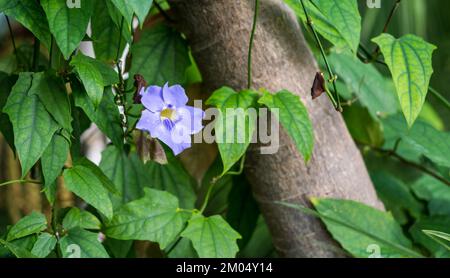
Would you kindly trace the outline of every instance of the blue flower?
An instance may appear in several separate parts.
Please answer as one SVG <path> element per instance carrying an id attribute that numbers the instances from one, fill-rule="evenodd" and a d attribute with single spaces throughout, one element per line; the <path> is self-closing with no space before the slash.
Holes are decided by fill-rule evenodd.
<path id="1" fill-rule="evenodd" d="M 142 89 L 140 93 L 141 97 L 141 101 L 145 108 L 136 126 L 137 129 L 149 132 L 152 137 L 157 138 L 171 148 L 175 155 L 177 155 L 187 148 L 191 148 L 191 135 L 199 132 L 203 129 L 202 120 L 205 114 L 201 109 L 186 105 L 188 99 L 183 88 L 179 85 L 169 86 L 167 82 L 162 88 L 158 86 L 151 86 Z"/>

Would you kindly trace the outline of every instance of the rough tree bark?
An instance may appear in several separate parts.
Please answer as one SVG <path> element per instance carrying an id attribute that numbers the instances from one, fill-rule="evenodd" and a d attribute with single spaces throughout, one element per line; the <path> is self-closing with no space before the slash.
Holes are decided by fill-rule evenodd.
<path id="1" fill-rule="evenodd" d="M 316 219 L 291 209 L 275 204 L 274 201 L 284 201 L 309 205 L 308 201 L 310 196 L 340 198 L 356 200 L 378 208 L 384 209 L 377 197 L 361 156 L 348 132 L 341 115 L 335 111 L 325 95 L 313 102 L 309 94 L 314 77 L 318 67 L 306 44 L 295 15 L 281 0 L 261 0 L 261 4 L 253 53 L 253 87 L 277 91 L 283 88 L 297 93 L 306 105 L 313 123 L 315 136 L 315 146 L 311 161 L 306 165 L 285 132 L 281 130 L 279 151 L 273 155 L 261 155 L 256 146 L 247 153 L 246 172 L 252 185 L 253 191 L 268 224 L 278 253 L 284 257 L 328 257 L 343 256 L 341 252 L 322 224 Z M 205 88 L 209 92 L 225 85 L 238 89 L 246 87 L 247 65 L 247 51 L 254 7 L 254 0 L 172 0 L 171 2 L 179 26 L 186 35 L 192 48 L 193 54 L 203 75 Z"/>

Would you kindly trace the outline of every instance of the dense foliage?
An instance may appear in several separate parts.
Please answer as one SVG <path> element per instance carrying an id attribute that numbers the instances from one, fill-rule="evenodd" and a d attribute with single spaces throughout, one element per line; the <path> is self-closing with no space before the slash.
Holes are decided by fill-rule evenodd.
<path id="1" fill-rule="evenodd" d="M 297 95 L 281 88 L 276 92 L 251 87 L 251 58 L 254 30 L 258 23 L 258 0 L 255 1 L 255 13 L 248 55 L 248 87 L 244 89 L 225 86 L 211 93 L 205 104 L 217 108 L 218 112 L 214 130 L 216 137 L 237 139 L 217 142 L 219 155 L 199 183 L 193 178 L 176 155 L 191 144 L 180 147 L 166 138 L 148 123 L 144 115 L 175 121 L 171 108 L 196 83 L 201 82 L 201 76 L 184 35 L 172 26 L 168 3 L 134 0 L 67 1 L 63 0 L 0 0 L 0 10 L 8 21 L 14 19 L 33 34 L 35 40 L 15 45 L 12 29 L 13 55 L 2 58 L 0 70 L 0 133 L 21 162 L 21 179 L 0 183 L 5 187 L 12 184 L 40 184 L 52 211 L 49 217 L 36 210 L 0 232 L 0 256 L 33 257 L 134 257 L 134 241 L 153 241 L 152 255 L 167 257 L 252 257 L 275 256 L 268 231 L 242 169 L 257 123 L 251 109 L 269 108 L 293 141 L 306 164 L 311 159 L 314 146 L 314 129 L 306 107 Z M 374 52 L 361 43 L 361 17 L 356 0 L 284 0 L 305 27 L 305 34 L 324 74 L 318 73 L 313 90 L 313 97 L 328 97 L 337 111 L 342 111 L 349 130 L 364 155 L 378 194 L 388 211 L 382 211 L 354 201 L 322 198 L 311 198 L 311 209 L 287 202 L 278 204 L 320 218 L 332 236 L 351 257 L 450 257 L 450 134 L 443 129 L 442 121 L 427 101 L 428 92 L 441 96 L 429 84 L 433 73 L 432 56 L 436 47 L 418 36 L 407 34 L 397 38 L 385 32 L 372 38 Z M 92 123 L 110 140 L 98 165 L 87 159 L 81 144 L 81 136 Z M 78 206 L 61 207 L 56 199 L 62 185 L 80 199 Z M 162 95 L 161 109 L 153 111 L 156 99 L 146 103 L 146 93 L 153 90 Z M 94 55 L 80 46 L 87 43 L 93 45 Z M 238 109 L 242 112 L 229 116 L 226 109 Z M 169 131 L 178 129 L 169 121 L 165 124 Z M 396 2 L 387 23 L 387 27 L 400 1 Z M 149 149 L 149 144 L 160 149 L 159 153 Z M 249 130 L 238 139 L 240 130 Z M 228 127 L 229 120 L 238 124 Z M 199 132 L 195 127 L 188 135 Z M 186 107 L 187 98 L 180 106 Z M 441 97 L 444 106 L 449 104 Z"/>

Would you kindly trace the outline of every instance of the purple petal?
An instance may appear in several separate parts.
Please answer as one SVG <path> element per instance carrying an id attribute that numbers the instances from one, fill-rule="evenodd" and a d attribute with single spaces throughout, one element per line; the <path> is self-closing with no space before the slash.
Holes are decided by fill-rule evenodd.
<path id="1" fill-rule="evenodd" d="M 161 111 L 164 107 L 165 105 L 162 96 L 162 91 L 161 87 L 155 86 L 149 86 L 142 95 L 141 101 L 144 106 L 144 107 L 153 112 L 157 112 Z"/>
<path id="2" fill-rule="evenodd" d="M 144 110 L 142 113 L 141 117 L 138 122 L 136 126 L 137 129 L 142 130 L 148 131 L 154 137 L 153 133 L 157 130 L 156 129 L 161 123 L 161 121 L 158 113 L 154 113 L 148 110 Z"/>
<path id="3" fill-rule="evenodd" d="M 172 106 L 179 107 L 186 105 L 188 98 L 185 93 L 185 90 L 180 85 L 176 85 L 169 87 L 167 82 L 162 89 L 163 93 L 163 98 L 165 103 Z"/>
<path id="4" fill-rule="evenodd" d="M 156 129 L 156 137 L 164 143 L 170 148 L 171 148 L 174 154 L 174 155 L 178 155 L 180 153 L 184 150 L 191 147 L 191 140 L 190 136 L 183 136 L 181 132 L 180 128 L 175 127 L 172 131 L 167 130 L 164 125 L 160 124 Z"/>
<path id="5" fill-rule="evenodd" d="M 198 108 L 190 106 L 186 106 L 177 109 L 177 115 L 181 118 L 177 123 L 177 125 L 181 125 L 185 127 L 189 130 L 190 130 L 190 134 L 194 134 L 199 132 L 203 128 L 202 121 L 203 117 L 204 119 L 204 111 Z"/>

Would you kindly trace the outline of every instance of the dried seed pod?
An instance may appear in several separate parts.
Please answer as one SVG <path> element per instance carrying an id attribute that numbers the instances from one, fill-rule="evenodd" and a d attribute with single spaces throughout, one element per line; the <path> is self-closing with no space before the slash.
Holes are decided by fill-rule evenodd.
<path id="1" fill-rule="evenodd" d="M 312 88 L 311 89 L 311 93 L 312 99 L 314 99 L 320 96 L 326 90 L 325 87 L 325 80 L 322 72 L 317 72 L 315 76 L 315 77 Z"/>
<path id="2" fill-rule="evenodd" d="M 140 94 L 141 90 L 147 86 L 147 83 L 142 75 L 136 74 L 134 76 L 134 85 L 136 89 L 134 96 L 134 103 L 137 104 L 141 103 L 141 96 Z"/>

